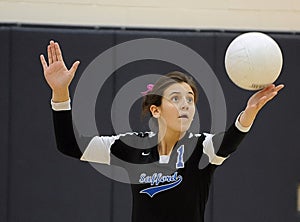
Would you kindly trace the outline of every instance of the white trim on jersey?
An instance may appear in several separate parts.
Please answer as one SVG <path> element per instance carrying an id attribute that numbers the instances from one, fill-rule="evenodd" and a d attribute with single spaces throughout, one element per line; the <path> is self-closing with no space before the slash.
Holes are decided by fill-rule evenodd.
<path id="1" fill-rule="evenodd" d="M 162 164 L 168 164 L 170 159 L 170 156 L 168 155 L 160 155 L 159 163 Z"/>
<path id="2" fill-rule="evenodd" d="M 205 137 L 205 140 L 203 142 L 203 153 L 207 155 L 209 158 L 209 162 L 212 164 L 216 165 L 220 165 L 224 162 L 223 161 L 227 159 L 229 157 L 224 158 L 224 157 L 217 156 L 215 153 L 215 151 L 212 139 L 214 135 L 212 134 L 210 134 L 204 133 Z"/>
<path id="3" fill-rule="evenodd" d="M 58 111 L 71 110 L 71 102 L 70 97 L 67 101 L 63 102 L 53 102 L 52 98 L 51 100 L 51 104 L 52 108 L 54 111 Z"/>
<path id="4" fill-rule="evenodd" d="M 83 154 L 79 160 L 106 164 L 110 165 L 110 149 L 114 142 L 120 138 L 120 136 L 124 136 L 129 134 L 132 135 L 136 133 L 127 133 L 114 136 L 96 136 L 91 140 Z M 215 152 L 212 140 L 213 135 L 211 134 L 203 133 L 206 137 L 203 143 L 203 153 L 209 157 L 209 163 L 217 165 L 221 165 L 226 158 L 222 157 L 216 155 Z M 64 102 L 54 102 L 51 100 L 52 109 L 56 111 L 71 110 L 71 101 L 70 99 Z M 245 133 L 249 131 L 252 125 L 245 127 L 240 124 L 239 119 L 243 112 L 241 112 L 236 119 L 235 124 L 238 130 Z M 169 163 L 169 156 L 160 156 L 160 163 Z M 201 136 L 201 134 L 193 134 L 197 137 Z M 189 138 L 193 137 L 192 132 L 189 136 Z M 150 134 L 149 137 L 151 137 L 156 134 Z"/>
<path id="5" fill-rule="evenodd" d="M 88 145 L 80 159 L 80 160 L 85 161 L 100 163 L 110 165 L 110 149 L 114 142 L 120 138 L 121 136 L 132 135 L 137 134 L 133 132 L 132 133 L 118 134 L 120 135 L 112 136 L 97 136 L 93 137 L 93 138 Z"/>
<path id="6" fill-rule="evenodd" d="M 122 136 L 136 134 L 134 133 L 125 133 L 127 134 L 122 134 L 115 136 L 96 136 L 91 140 L 83 154 L 80 160 L 106 164 L 110 165 L 110 149 L 113 144 L 117 140 Z M 205 137 L 205 139 L 203 142 L 203 153 L 207 155 L 209 157 L 209 161 L 211 164 L 220 165 L 222 164 L 224 160 L 228 158 L 228 157 L 224 158 L 216 155 L 212 139 L 214 135 L 212 134 L 204 133 Z M 159 163 L 168 163 L 170 157 L 168 156 L 163 156 L 165 155 L 161 156 L 160 157 Z"/>
<path id="7" fill-rule="evenodd" d="M 109 165 L 110 163 L 110 148 L 117 138 L 113 137 L 103 137 L 95 136 L 90 142 L 84 152 L 80 159 L 80 160 L 85 161 L 100 163 L 107 164 Z"/>
<path id="8" fill-rule="evenodd" d="M 136 133 L 125 133 L 127 134 L 122 134 L 115 136 L 96 136 L 91 140 L 80 159 L 82 161 L 86 161 L 99 163 L 106 164 L 110 165 L 110 153 L 111 155 L 110 149 L 116 140 L 120 139 L 121 136 L 129 135 L 133 135 Z M 168 155 L 161 155 L 160 158 L 159 163 L 163 164 L 167 164 L 169 162 L 170 156 Z M 150 132 L 148 137 L 151 137 L 156 134 Z M 144 154 L 147 155 L 147 153 Z"/>

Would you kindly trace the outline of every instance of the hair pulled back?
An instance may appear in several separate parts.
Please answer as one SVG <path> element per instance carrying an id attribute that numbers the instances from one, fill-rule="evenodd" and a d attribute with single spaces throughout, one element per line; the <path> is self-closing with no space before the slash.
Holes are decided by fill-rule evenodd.
<path id="1" fill-rule="evenodd" d="M 160 106 L 161 104 L 164 91 L 171 85 L 176 83 L 180 83 L 184 82 L 188 84 L 191 88 L 194 94 L 194 100 L 195 104 L 198 98 L 198 91 L 195 83 L 193 79 L 189 76 L 181 72 L 177 71 L 173 71 L 173 72 L 168 73 L 159 78 L 157 82 L 154 85 L 151 91 L 146 94 L 143 99 L 142 106 L 142 115 L 145 116 L 149 113 L 152 117 L 152 115 L 150 111 L 150 106 L 153 105 Z"/>

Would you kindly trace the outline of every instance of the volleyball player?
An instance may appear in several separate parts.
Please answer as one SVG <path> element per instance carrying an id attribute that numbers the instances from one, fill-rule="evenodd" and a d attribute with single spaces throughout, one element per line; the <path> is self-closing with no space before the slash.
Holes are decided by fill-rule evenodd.
<path id="1" fill-rule="evenodd" d="M 144 93 L 143 106 L 143 113 L 149 113 L 156 122 L 158 128 L 157 132 L 147 132 L 141 133 L 127 132 L 123 134 L 108 136 L 94 136 L 83 152 L 79 149 L 73 130 L 69 86 L 80 62 L 75 62 L 69 70 L 64 63 L 60 47 L 57 42 L 51 41 L 47 48 L 48 58 L 48 64 L 43 55 L 40 56 L 45 78 L 52 90 L 52 104 L 55 132 L 58 149 L 65 154 L 81 160 L 120 166 L 127 170 L 131 184 L 133 201 L 132 212 L 132 222 L 174 222 L 181 221 L 198 222 L 204 221 L 205 206 L 208 199 L 210 183 L 215 169 L 222 164 L 237 147 L 250 129 L 258 113 L 268 101 L 272 100 L 283 87 L 283 85 L 271 85 L 255 93 L 250 97 L 244 110 L 237 116 L 236 120 L 226 131 L 215 134 L 196 132 L 190 132 L 189 129 L 195 115 L 195 106 L 198 96 L 197 88 L 192 78 L 183 73 L 175 71 L 162 76 L 154 85 L 149 85 L 148 90 Z M 204 159 L 207 159 L 207 164 L 200 167 L 199 163 Z M 101 188 L 98 192 L 105 192 Z"/>

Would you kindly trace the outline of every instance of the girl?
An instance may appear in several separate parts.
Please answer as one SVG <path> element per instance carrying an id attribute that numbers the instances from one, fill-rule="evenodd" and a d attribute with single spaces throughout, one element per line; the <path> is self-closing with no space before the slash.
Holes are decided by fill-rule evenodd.
<path id="1" fill-rule="evenodd" d="M 195 113 L 195 104 L 197 100 L 197 89 L 193 80 L 182 72 L 172 72 L 160 78 L 154 86 L 150 85 L 144 94 L 143 109 L 144 114 L 149 112 L 156 121 L 158 128 L 157 132 L 139 133 L 128 133 L 112 136 L 95 136 L 82 153 L 79 148 L 73 132 L 71 110 L 68 88 L 80 62 L 75 62 L 69 70 L 65 67 L 59 44 L 51 40 L 48 49 L 48 65 L 43 55 L 40 56 L 45 78 L 52 90 L 52 103 L 55 132 L 58 149 L 63 153 L 81 160 L 121 166 L 127 170 L 130 179 L 133 199 L 132 216 L 132 222 L 150 222 L 185 221 L 194 222 L 204 221 L 205 206 L 208 198 L 210 183 L 214 171 L 237 147 L 249 130 L 257 114 L 266 103 L 274 98 L 284 85 L 271 85 L 257 92 L 249 99 L 246 107 L 229 129 L 225 132 L 213 135 L 206 133 L 193 133 L 188 131 Z M 203 166 L 203 161 L 208 163 Z"/>

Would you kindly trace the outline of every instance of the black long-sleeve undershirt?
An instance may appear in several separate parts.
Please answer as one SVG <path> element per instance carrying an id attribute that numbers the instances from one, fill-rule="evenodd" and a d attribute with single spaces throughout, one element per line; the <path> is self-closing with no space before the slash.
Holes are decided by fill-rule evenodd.
<path id="1" fill-rule="evenodd" d="M 75 158 L 80 159 L 82 155 L 82 153 L 77 143 L 73 127 L 71 110 L 57 111 L 52 110 L 53 112 L 53 119 L 55 134 L 56 141 L 58 150 L 64 154 Z"/>
<path id="2" fill-rule="evenodd" d="M 80 159 L 83 153 L 80 149 L 76 139 L 73 127 L 72 118 L 72 114 L 71 110 L 57 111 L 53 111 L 53 118 L 55 134 L 56 141 L 58 150 L 64 154 L 75 158 Z M 247 133 L 244 133 L 237 129 L 238 128 L 233 124 L 226 132 L 216 134 L 213 138 L 214 147 L 217 150 L 216 154 L 222 157 L 226 157 L 235 151 L 242 140 Z"/>

